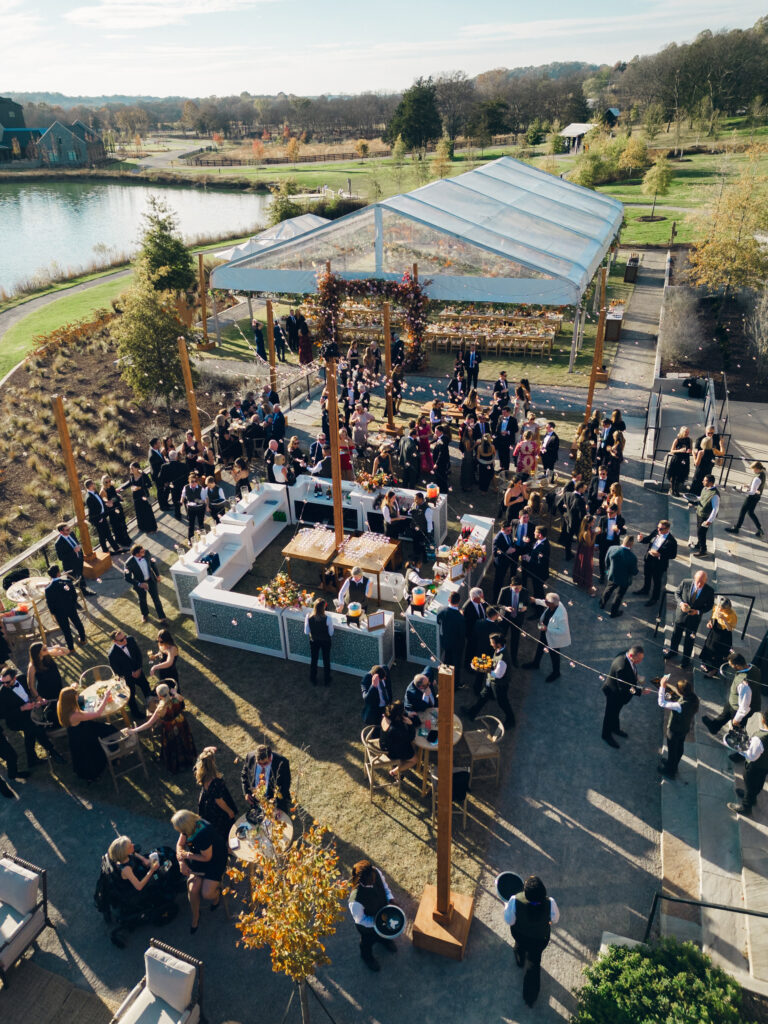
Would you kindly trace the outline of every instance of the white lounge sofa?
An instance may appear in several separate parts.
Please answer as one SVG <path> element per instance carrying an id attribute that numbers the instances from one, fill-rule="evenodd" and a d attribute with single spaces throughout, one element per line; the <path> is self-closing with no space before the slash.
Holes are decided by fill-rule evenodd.
<path id="1" fill-rule="evenodd" d="M 4 985 L 8 985 L 8 970 L 20 960 L 25 952 L 47 926 L 52 926 L 48 916 L 46 871 L 10 854 L 5 854 L 0 859 L 0 978 Z"/>
<path id="2" fill-rule="evenodd" d="M 203 980 L 203 966 L 202 962 L 153 938 L 144 955 L 145 975 L 127 996 L 112 1018 L 110 1024 L 206 1024 L 202 1010 Z"/>

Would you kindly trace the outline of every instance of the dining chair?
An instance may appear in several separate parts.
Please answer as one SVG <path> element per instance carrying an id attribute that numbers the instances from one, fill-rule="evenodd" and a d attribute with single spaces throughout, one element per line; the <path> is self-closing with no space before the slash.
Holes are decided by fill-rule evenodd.
<path id="1" fill-rule="evenodd" d="M 117 794 L 118 791 L 117 778 L 125 775 L 139 767 L 143 770 L 146 780 L 149 778 L 138 735 L 123 730 L 116 736 L 104 738 L 100 737 L 99 741 L 107 760 L 107 765 Z M 134 763 L 128 765 L 122 764 L 122 770 L 116 771 L 114 766 L 116 762 L 135 759 Z"/>
<path id="2" fill-rule="evenodd" d="M 44 708 L 32 708 L 30 715 L 31 721 L 35 724 L 45 729 L 46 738 L 51 742 L 59 754 L 63 752 L 56 746 L 56 741 L 62 741 L 65 749 L 68 743 L 67 736 L 67 729 L 62 727 L 48 728 L 48 720 L 44 715 Z M 49 755 L 46 760 L 48 765 L 50 775 L 54 777 L 54 759 Z"/>
<path id="3" fill-rule="evenodd" d="M 482 725 L 481 729 L 467 731 L 463 732 L 463 738 L 469 751 L 470 759 L 470 785 L 476 779 L 486 779 L 493 778 L 498 786 L 500 774 L 500 745 L 505 733 L 504 724 L 497 718 L 490 715 L 477 717 L 476 721 Z M 490 762 L 493 766 L 493 770 L 478 774 L 475 768 L 476 764 L 482 762 Z"/>
<path id="4" fill-rule="evenodd" d="M 84 689 L 93 684 L 99 682 L 113 681 L 116 678 L 111 666 L 102 664 L 90 667 L 81 673 L 78 683 L 80 689 Z"/>
<path id="5" fill-rule="evenodd" d="M 382 750 L 378 739 L 374 737 L 376 726 L 365 726 L 361 733 L 361 740 L 364 748 L 365 766 L 365 771 L 369 784 L 370 798 L 373 803 L 373 792 L 376 787 L 380 788 L 397 784 L 398 792 L 401 788 L 401 777 L 400 772 L 395 780 L 389 773 L 395 766 L 395 762 Z M 380 775 L 385 773 L 387 777 L 383 782 L 375 782 L 376 773 Z"/>
<path id="6" fill-rule="evenodd" d="M 452 804 L 459 805 L 452 808 L 452 813 L 462 815 L 462 828 L 466 829 L 467 806 L 471 777 L 471 769 L 464 767 L 454 767 L 452 774 Z M 437 811 L 438 783 L 438 773 L 436 769 L 430 769 L 430 776 L 432 799 L 432 822 L 435 822 Z"/>

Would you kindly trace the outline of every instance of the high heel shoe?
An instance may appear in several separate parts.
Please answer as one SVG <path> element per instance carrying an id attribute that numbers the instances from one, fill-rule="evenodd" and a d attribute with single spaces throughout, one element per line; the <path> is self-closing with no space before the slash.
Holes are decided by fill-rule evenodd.
<path id="1" fill-rule="evenodd" d="M 195 934 L 197 931 L 199 927 L 199 920 L 197 925 L 191 926 L 190 927 L 190 934 Z"/>
<path id="2" fill-rule="evenodd" d="M 219 898 L 215 903 L 211 903 L 210 908 L 211 912 L 216 911 L 214 910 L 218 909 L 221 904 L 221 896 L 219 896 Z"/>

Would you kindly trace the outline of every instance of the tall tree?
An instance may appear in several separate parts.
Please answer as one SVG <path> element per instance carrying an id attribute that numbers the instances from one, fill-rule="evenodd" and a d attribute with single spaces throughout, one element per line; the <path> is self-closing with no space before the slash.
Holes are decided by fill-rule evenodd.
<path id="1" fill-rule="evenodd" d="M 111 332 L 117 343 L 122 365 L 121 375 L 139 400 L 154 401 L 159 397 L 163 400 L 170 423 L 172 402 L 185 389 L 177 341 L 178 337 L 187 330 L 179 318 L 173 292 L 159 290 L 157 278 L 143 257 L 137 262 L 133 285 L 127 294 L 123 312 Z"/>
<path id="2" fill-rule="evenodd" d="M 650 143 L 660 134 L 665 120 L 664 113 L 664 109 L 661 103 L 651 103 L 647 108 L 644 115 L 643 122 L 646 137 Z"/>
<path id="3" fill-rule="evenodd" d="M 439 138 L 442 132 L 442 124 L 437 107 L 435 82 L 430 78 L 418 78 L 412 86 L 406 91 L 387 126 L 384 136 L 385 141 L 392 143 L 401 135 L 407 148 L 413 150 L 422 150 L 431 142 Z"/>
<path id="4" fill-rule="evenodd" d="M 444 133 L 453 141 L 464 129 L 471 115 L 475 102 L 476 93 L 475 84 L 462 70 L 441 74 L 435 81 L 437 106 L 442 120 Z"/>
<path id="5" fill-rule="evenodd" d="M 651 217 L 655 215 L 655 207 L 658 195 L 664 195 L 668 193 L 672 178 L 672 169 L 666 157 L 662 155 L 656 159 L 643 178 L 642 189 L 644 195 L 653 195 L 653 201 Z"/>
<path id="6" fill-rule="evenodd" d="M 148 201 L 148 209 L 143 216 L 144 226 L 141 242 L 141 255 L 153 276 L 155 287 L 159 290 L 173 289 L 177 291 L 191 288 L 195 282 L 192 258 L 178 230 L 178 223 L 176 215 L 164 201 L 151 195 Z"/>

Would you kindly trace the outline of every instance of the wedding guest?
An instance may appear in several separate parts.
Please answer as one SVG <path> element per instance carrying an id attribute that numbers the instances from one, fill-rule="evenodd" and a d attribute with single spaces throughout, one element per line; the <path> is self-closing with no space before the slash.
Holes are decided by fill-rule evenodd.
<path id="1" fill-rule="evenodd" d="M 121 550 L 128 550 L 132 541 L 127 529 L 126 519 L 119 490 L 115 487 L 110 475 L 103 475 L 101 479 L 101 486 L 99 494 L 107 509 L 107 515 L 112 533 Z"/>
<path id="2" fill-rule="evenodd" d="M 147 593 L 151 596 L 158 619 L 162 622 L 167 621 L 159 595 L 157 581 L 160 576 L 155 558 L 149 556 L 144 546 L 136 543 L 132 548 L 130 557 L 126 560 L 124 574 L 125 580 L 132 585 L 137 594 L 143 622 L 148 622 L 148 610 Z"/>
<path id="3" fill-rule="evenodd" d="M 82 646 L 87 642 L 83 624 L 79 616 L 78 601 L 74 583 L 69 576 L 65 577 L 61 576 L 58 564 L 49 566 L 48 572 L 51 582 L 44 588 L 44 594 L 47 606 L 62 631 L 67 647 L 70 652 L 74 651 L 74 640 L 70 623 L 76 628 Z"/>
<path id="4" fill-rule="evenodd" d="M 212 825 L 190 810 L 179 810 L 172 816 L 171 823 L 179 834 L 176 850 L 176 855 L 182 875 L 187 879 L 187 888 L 192 917 L 190 932 L 194 934 L 199 927 L 201 899 L 205 899 L 211 902 L 213 910 L 220 906 L 220 894 L 221 880 L 227 865 L 228 854 L 226 841 Z"/>
<path id="5" fill-rule="evenodd" d="M 95 592 L 87 588 L 84 576 L 84 556 L 82 547 L 68 523 L 62 522 L 56 525 L 58 535 L 55 544 L 55 551 L 64 571 L 70 575 L 78 584 L 83 595 L 88 596 L 94 596 Z"/>
<path id="6" fill-rule="evenodd" d="M 217 747 L 209 746 L 204 748 L 198 757 L 194 767 L 195 780 L 200 787 L 198 799 L 198 815 L 212 825 L 224 838 L 228 839 L 230 829 L 237 816 L 237 807 L 224 779 L 217 766 L 215 758 Z"/>
<path id="7" fill-rule="evenodd" d="M 215 523 L 219 523 L 222 515 L 226 512 L 227 500 L 223 489 L 221 485 L 217 484 L 214 476 L 208 476 L 205 481 L 205 486 L 201 491 L 201 496 L 210 513 Z"/>
<path id="8" fill-rule="evenodd" d="M 196 529 L 204 530 L 205 506 L 199 475 L 194 471 L 188 475 L 188 482 L 183 488 L 181 497 L 182 503 L 185 507 L 188 519 L 188 540 L 192 543 Z"/>
<path id="9" fill-rule="evenodd" d="M 321 597 L 314 601 L 313 611 L 305 616 L 304 631 L 309 638 L 310 654 L 311 658 L 310 667 L 310 681 L 313 686 L 317 686 L 317 673 L 319 656 L 322 652 L 325 687 L 331 684 L 331 647 L 334 630 L 333 623 L 326 614 L 326 602 Z"/>
<path id="10" fill-rule="evenodd" d="M 89 479 L 84 482 L 85 490 L 85 504 L 90 523 L 96 531 L 99 544 L 104 552 L 120 553 L 121 549 L 112 535 L 109 520 L 107 506 L 96 490 L 96 486 L 93 480 Z"/>
<path id="11" fill-rule="evenodd" d="M 150 478 L 143 470 L 139 462 L 133 460 L 129 467 L 129 475 L 127 483 L 130 489 L 133 501 L 137 527 L 140 533 L 153 533 L 158 529 L 150 497 Z"/>

